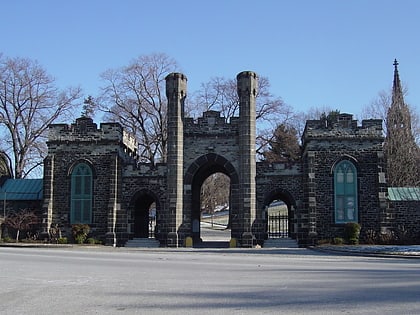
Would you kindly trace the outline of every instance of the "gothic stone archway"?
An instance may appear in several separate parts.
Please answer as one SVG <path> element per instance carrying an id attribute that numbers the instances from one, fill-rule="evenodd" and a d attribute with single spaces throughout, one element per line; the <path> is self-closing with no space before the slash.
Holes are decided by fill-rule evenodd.
<path id="1" fill-rule="evenodd" d="M 184 209 L 184 217 L 188 218 L 190 230 L 185 232 L 192 236 L 195 244 L 201 241 L 200 228 L 201 211 L 200 206 L 200 192 L 203 182 L 211 175 L 218 172 L 223 173 L 230 178 L 230 215 L 231 237 L 240 237 L 240 230 L 237 228 L 240 226 L 238 208 L 238 186 L 239 184 L 238 175 L 233 165 L 223 157 L 216 154 L 211 153 L 202 156 L 192 163 L 186 172 L 185 181 L 184 181 L 186 185 L 191 187 L 190 191 L 186 192 L 184 201 L 187 206 Z"/>

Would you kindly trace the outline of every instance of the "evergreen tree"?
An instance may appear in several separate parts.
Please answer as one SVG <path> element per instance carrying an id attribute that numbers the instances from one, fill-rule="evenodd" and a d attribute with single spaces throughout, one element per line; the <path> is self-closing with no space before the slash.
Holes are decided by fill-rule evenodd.
<path id="1" fill-rule="evenodd" d="M 284 124 L 280 124 L 276 129 L 273 136 L 269 141 L 269 150 L 265 151 L 263 155 L 266 161 L 271 162 L 288 162 L 297 160 L 300 156 L 300 148 L 296 129 L 290 126 Z"/>

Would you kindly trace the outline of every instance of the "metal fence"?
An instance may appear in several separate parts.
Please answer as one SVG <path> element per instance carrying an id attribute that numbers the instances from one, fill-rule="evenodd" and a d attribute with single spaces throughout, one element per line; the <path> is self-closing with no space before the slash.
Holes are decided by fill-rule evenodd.
<path id="1" fill-rule="evenodd" d="M 268 218 L 268 226 L 267 230 L 268 234 L 268 238 L 288 238 L 289 236 L 289 220 L 288 215 L 269 215 Z"/>
<path id="2" fill-rule="evenodd" d="M 155 238 L 156 219 L 156 216 L 149 216 L 149 238 Z"/>

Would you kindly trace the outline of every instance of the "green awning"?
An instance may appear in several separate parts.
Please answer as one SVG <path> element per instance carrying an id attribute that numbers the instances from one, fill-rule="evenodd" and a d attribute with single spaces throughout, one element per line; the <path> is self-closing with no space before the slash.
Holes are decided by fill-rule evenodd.
<path id="1" fill-rule="evenodd" d="M 389 187 L 388 190 L 388 196 L 389 200 L 394 201 L 420 201 L 420 187 Z"/>
<path id="2" fill-rule="evenodd" d="M 0 200 L 12 200 L 16 201 L 23 200 L 43 200 L 43 179 L 7 179 L 4 183 L 0 188 Z"/>

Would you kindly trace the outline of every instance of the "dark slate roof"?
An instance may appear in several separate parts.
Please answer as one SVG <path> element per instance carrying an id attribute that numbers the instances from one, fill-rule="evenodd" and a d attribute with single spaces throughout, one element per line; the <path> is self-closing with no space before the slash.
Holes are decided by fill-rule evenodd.
<path id="1" fill-rule="evenodd" d="M 389 200 L 394 201 L 420 201 L 420 187 L 389 187 L 388 190 L 388 196 Z"/>
<path id="2" fill-rule="evenodd" d="M 1 200 L 43 200 L 43 179 L 7 179 L 4 183 L 0 188 L 0 196 Z"/>

